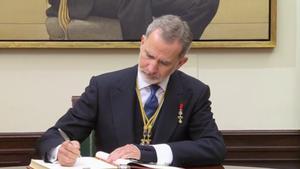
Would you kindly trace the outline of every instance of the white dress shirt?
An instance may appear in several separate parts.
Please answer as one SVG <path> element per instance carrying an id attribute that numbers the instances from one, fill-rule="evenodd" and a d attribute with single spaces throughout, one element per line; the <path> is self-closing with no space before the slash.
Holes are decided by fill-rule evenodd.
<path id="1" fill-rule="evenodd" d="M 169 165 L 172 163 L 173 159 L 173 154 L 171 149 L 169 145 L 167 144 L 154 144 L 153 146 L 156 152 L 157 156 L 157 164 L 160 165 Z M 140 92 L 143 105 L 143 107 L 147 99 L 150 95 L 151 93 L 150 84 L 144 81 L 139 71 L 138 70 L 137 81 Z M 166 90 L 170 75 L 168 77 L 158 84 L 160 87 L 156 93 L 156 97 L 158 98 L 158 101 L 160 104 L 163 99 L 164 94 Z"/>

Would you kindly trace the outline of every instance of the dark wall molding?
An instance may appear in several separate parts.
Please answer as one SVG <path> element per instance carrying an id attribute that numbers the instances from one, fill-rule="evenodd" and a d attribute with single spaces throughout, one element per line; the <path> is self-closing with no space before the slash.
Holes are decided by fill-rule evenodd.
<path id="1" fill-rule="evenodd" d="M 285 163 L 300 163 L 300 130 L 224 130 L 222 131 L 227 149 L 227 157 L 225 160 L 225 164 L 232 164 L 230 165 L 249 163 L 253 162 L 258 163 L 278 162 Z M 31 158 L 39 158 L 36 149 L 37 140 L 42 136 L 42 132 L 27 132 L 25 133 L 0 133 L 0 167 L 9 166 L 17 166 L 28 165 Z"/>
<path id="2" fill-rule="evenodd" d="M 300 130 L 231 130 L 233 131 L 225 130 L 227 131 L 222 131 L 224 138 L 227 150 L 227 156 L 224 164 L 231 165 L 244 165 L 253 166 L 270 167 L 286 169 L 296 169 L 300 168 Z"/>
<path id="3" fill-rule="evenodd" d="M 27 132 L 25 133 L 0 133 L 0 167 L 11 166 L 19 166 L 28 165 L 30 161 L 31 158 L 38 158 L 37 154 L 36 147 L 37 140 L 41 137 L 42 133 L 40 132 Z"/>

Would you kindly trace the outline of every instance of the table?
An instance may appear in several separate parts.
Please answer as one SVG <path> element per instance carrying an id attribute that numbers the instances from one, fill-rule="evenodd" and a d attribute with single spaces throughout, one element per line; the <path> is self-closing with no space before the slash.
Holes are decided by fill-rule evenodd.
<path id="1" fill-rule="evenodd" d="M 235 166 L 223 165 L 225 166 L 219 165 L 221 166 L 208 166 L 193 168 L 194 169 L 270 169 L 272 168 L 268 168 L 254 167 L 249 167 L 239 166 Z M 0 167 L 0 169 L 27 169 L 27 167 L 25 166 L 15 166 L 11 167 Z"/>

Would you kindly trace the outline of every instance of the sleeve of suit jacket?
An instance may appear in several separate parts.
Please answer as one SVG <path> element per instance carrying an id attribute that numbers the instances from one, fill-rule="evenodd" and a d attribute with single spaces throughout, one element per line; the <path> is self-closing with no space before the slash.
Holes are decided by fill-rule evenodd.
<path id="1" fill-rule="evenodd" d="M 51 149 L 62 143 L 64 140 L 60 135 L 57 129 L 60 128 L 69 136 L 71 140 L 77 140 L 81 142 L 90 134 L 91 130 L 95 128 L 96 119 L 97 113 L 97 94 L 98 90 L 96 86 L 95 78 L 92 78 L 90 84 L 82 95 L 80 99 L 73 108 L 70 108 L 67 113 L 62 116 L 53 127 L 49 128 L 43 135 L 39 141 L 39 152 L 41 156 L 45 161 L 49 161 L 48 156 L 47 156 Z"/>

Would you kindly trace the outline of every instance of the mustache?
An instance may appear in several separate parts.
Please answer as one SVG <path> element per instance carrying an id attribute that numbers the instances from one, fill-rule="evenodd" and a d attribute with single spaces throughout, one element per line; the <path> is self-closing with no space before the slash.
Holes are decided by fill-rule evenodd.
<path id="1" fill-rule="evenodd" d="M 152 79 L 152 78 L 157 79 L 160 77 L 156 74 L 152 74 L 147 72 L 147 71 L 142 70 L 140 71 L 144 76 L 149 77 Z"/>

